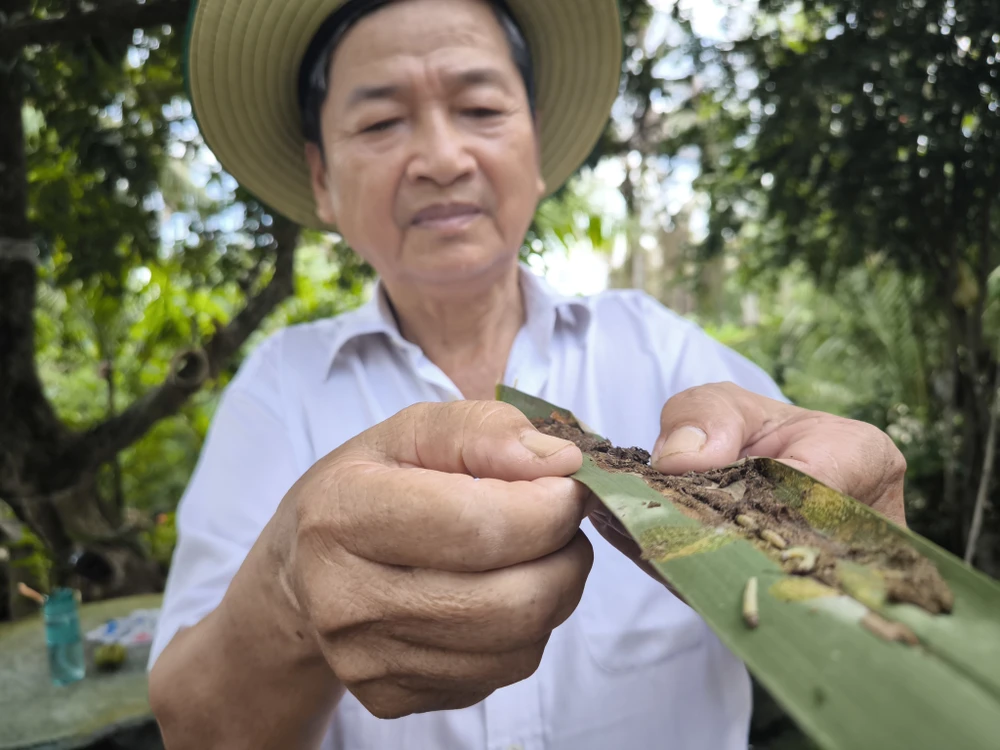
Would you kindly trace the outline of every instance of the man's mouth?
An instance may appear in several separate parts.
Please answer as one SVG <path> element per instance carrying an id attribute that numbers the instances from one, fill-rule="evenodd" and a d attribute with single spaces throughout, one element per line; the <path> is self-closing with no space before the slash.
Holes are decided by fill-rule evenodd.
<path id="1" fill-rule="evenodd" d="M 446 204 L 437 204 L 424 208 L 413 217 L 412 225 L 416 227 L 440 231 L 452 231 L 464 229 L 482 214 L 482 210 L 473 204 L 461 203 L 448 203 Z"/>

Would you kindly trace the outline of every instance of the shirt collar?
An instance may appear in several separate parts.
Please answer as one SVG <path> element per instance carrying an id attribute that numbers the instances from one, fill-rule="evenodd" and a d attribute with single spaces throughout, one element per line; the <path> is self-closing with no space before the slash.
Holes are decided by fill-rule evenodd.
<path id="1" fill-rule="evenodd" d="M 533 272 L 524 263 L 519 268 L 519 277 L 525 301 L 526 313 L 525 331 L 539 352 L 546 352 L 557 324 L 583 329 L 589 326 L 591 315 L 590 307 L 586 298 L 558 294 L 544 279 Z M 347 345 L 359 339 L 374 336 L 384 336 L 401 349 L 419 351 L 418 347 L 404 338 L 400 332 L 381 280 L 377 280 L 370 300 L 355 310 L 341 315 L 338 319 L 339 324 L 330 345 L 329 360 L 331 369 L 337 358 Z"/>

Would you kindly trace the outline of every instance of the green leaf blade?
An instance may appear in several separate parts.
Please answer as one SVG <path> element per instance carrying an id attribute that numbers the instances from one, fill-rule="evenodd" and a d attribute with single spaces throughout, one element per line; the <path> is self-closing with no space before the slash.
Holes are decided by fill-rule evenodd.
<path id="1" fill-rule="evenodd" d="M 869 608 L 830 588 L 834 596 L 787 596 L 796 589 L 822 593 L 823 586 L 807 578 L 792 578 L 775 561 L 747 539 L 715 529 L 682 512 L 666 494 L 651 488 L 640 476 L 606 471 L 587 455 L 582 468 L 573 476 L 591 489 L 646 552 L 654 569 L 705 621 L 721 640 L 816 742 L 827 750 L 940 749 L 986 750 L 997 746 L 1000 724 L 1000 586 L 912 532 L 896 526 L 854 500 L 821 485 L 804 474 L 771 459 L 751 459 L 775 482 L 775 496 L 800 510 L 817 529 L 837 539 L 908 543 L 935 565 L 955 597 L 952 613 L 934 615 L 913 605 L 885 604 L 875 596 L 870 603 L 886 618 L 910 626 L 922 643 L 914 646 L 881 638 L 861 623 Z M 503 386 L 497 396 L 520 409 L 530 419 L 545 419 L 556 413 L 563 419 L 576 419 L 568 411 Z M 759 627 L 750 628 L 743 619 L 742 598 L 748 578 L 758 578 Z"/>

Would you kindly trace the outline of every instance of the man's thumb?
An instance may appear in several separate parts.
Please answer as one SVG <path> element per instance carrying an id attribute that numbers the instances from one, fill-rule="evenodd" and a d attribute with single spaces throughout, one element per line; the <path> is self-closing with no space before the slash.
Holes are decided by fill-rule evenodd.
<path id="1" fill-rule="evenodd" d="M 664 474 L 681 474 L 691 471 L 703 471 L 733 462 L 737 459 L 740 447 L 735 445 L 727 445 L 728 441 L 710 441 L 706 430 L 694 425 L 683 425 L 660 435 L 652 453 L 651 466 Z"/>
<path id="2" fill-rule="evenodd" d="M 758 402 L 759 398 L 728 384 L 713 384 L 690 389 L 670 399 L 664 407 L 660 419 L 661 430 L 651 457 L 651 466 L 665 474 L 681 474 L 691 471 L 703 472 L 733 463 L 739 459 L 748 439 L 766 418 L 766 412 Z"/>

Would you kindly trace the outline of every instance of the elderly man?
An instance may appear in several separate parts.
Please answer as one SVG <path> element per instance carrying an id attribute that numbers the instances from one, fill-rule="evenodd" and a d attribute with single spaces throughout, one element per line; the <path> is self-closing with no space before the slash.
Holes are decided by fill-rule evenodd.
<path id="1" fill-rule="evenodd" d="M 187 67 L 194 108 L 208 142 L 226 168 L 260 199 L 304 224 L 339 231 L 381 277 L 374 300 L 358 311 L 280 332 L 255 350 L 225 394 L 179 513 L 180 536 L 151 660 L 151 700 L 168 748 L 255 748 L 604 750 L 621 747 L 721 750 L 746 748 L 750 698 L 747 673 L 689 608 L 635 564 L 632 543 L 601 523 L 592 498 L 572 477 L 583 461 L 577 446 L 540 434 L 517 412 L 491 399 L 500 381 L 566 406 L 617 443 L 650 446 L 655 467 L 667 472 L 713 468 L 750 453 L 782 458 L 901 521 L 903 461 L 889 439 L 872 427 L 792 407 L 761 371 L 639 292 L 609 292 L 587 299 L 559 297 L 518 263 L 518 251 L 538 203 L 584 161 L 606 123 L 619 80 L 621 40 L 616 0 L 319 0 L 200 0 L 192 17 Z"/>

